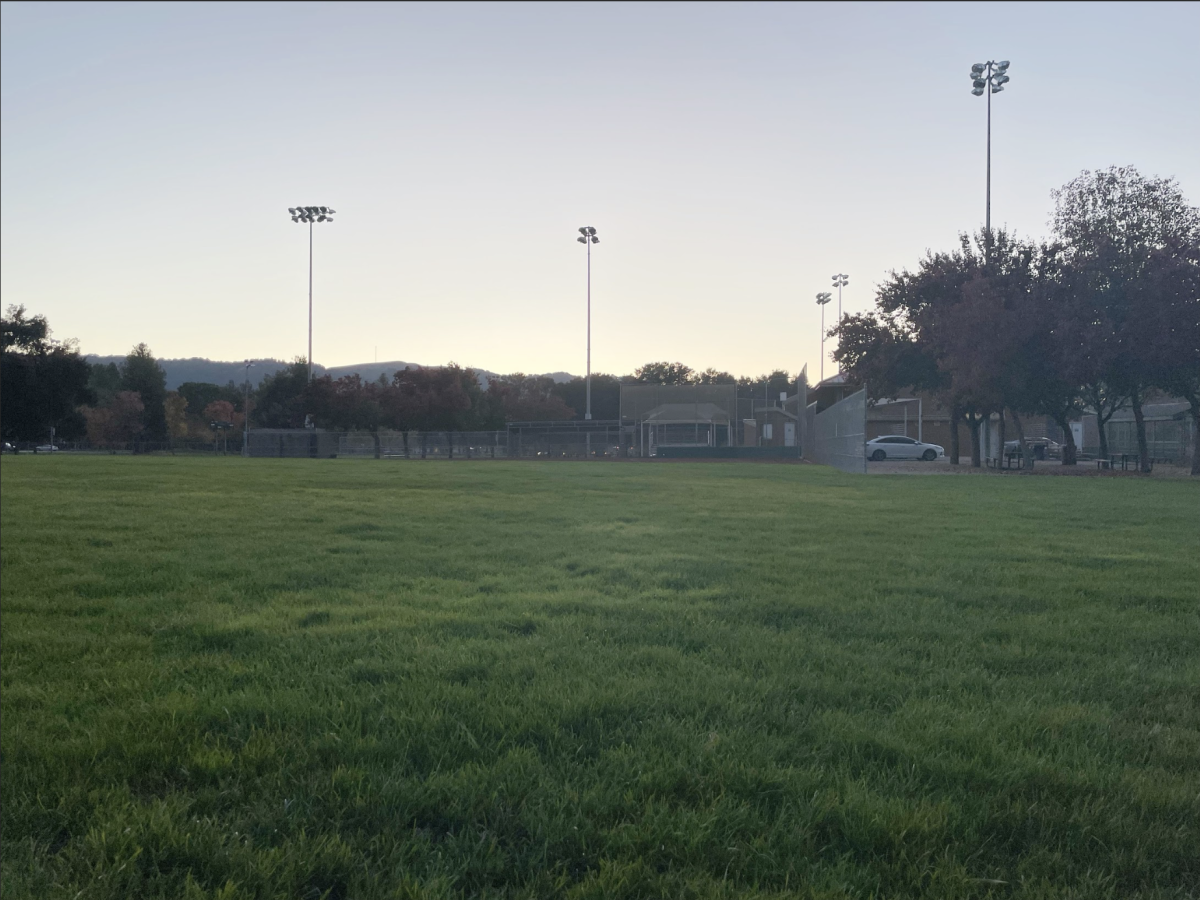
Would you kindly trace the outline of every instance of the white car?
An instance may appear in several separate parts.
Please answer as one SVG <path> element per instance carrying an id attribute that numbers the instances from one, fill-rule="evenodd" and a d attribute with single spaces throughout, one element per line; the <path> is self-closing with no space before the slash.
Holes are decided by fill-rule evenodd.
<path id="1" fill-rule="evenodd" d="M 866 442 L 866 454 L 871 461 L 880 461 L 886 459 L 919 459 L 930 461 L 944 457 L 945 453 L 942 446 L 923 442 L 901 435 L 884 435 Z"/>

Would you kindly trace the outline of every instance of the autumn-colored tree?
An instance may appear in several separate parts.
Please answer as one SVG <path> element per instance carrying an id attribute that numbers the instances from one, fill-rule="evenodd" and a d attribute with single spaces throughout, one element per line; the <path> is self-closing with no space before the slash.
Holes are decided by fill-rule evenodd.
<path id="1" fill-rule="evenodd" d="M 106 407 L 85 407 L 82 411 L 85 418 L 88 440 L 94 444 L 100 446 L 129 442 L 137 439 L 144 433 L 144 405 L 139 394 L 131 391 L 119 391 Z"/>
<path id="2" fill-rule="evenodd" d="M 216 400 L 209 403 L 204 407 L 203 414 L 203 420 L 207 423 L 214 421 L 234 423 L 235 412 L 232 403 L 226 400 Z"/>
<path id="3" fill-rule="evenodd" d="M 169 439 L 176 440 L 185 438 L 188 434 L 187 407 L 187 400 L 176 391 L 168 392 L 164 401 L 164 409 Z"/>

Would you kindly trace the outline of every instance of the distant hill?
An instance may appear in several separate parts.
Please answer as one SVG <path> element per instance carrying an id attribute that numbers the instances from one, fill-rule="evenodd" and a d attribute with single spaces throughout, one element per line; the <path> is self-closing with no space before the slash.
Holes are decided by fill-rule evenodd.
<path id="1" fill-rule="evenodd" d="M 205 358 L 189 358 L 185 359 L 158 359 L 166 375 L 166 386 L 168 390 L 175 390 L 186 381 L 224 385 L 231 381 L 239 385 L 244 383 L 246 369 L 243 363 L 210 360 Z M 286 368 L 289 364 L 283 360 L 256 360 L 250 371 L 250 383 L 257 387 L 265 377 Z M 115 363 L 119 365 L 125 360 L 126 356 L 104 356 L 88 355 L 87 360 L 93 364 Z M 318 373 L 324 372 L 321 366 L 316 366 Z"/>
<path id="2" fill-rule="evenodd" d="M 175 390 L 186 381 L 224 385 L 232 381 L 236 384 L 243 384 L 245 377 L 245 363 L 211 360 L 204 358 L 158 359 L 166 375 L 167 390 Z M 377 380 L 381 374 L 390 378 L 394 372 L 409 366 L 421 368 L 420 364 L 397 361 L 387 361 L 331 367 L 315 365 L 317 375 L 330 374 L 334 379 L 357 373 L 363 380 Z M 290 363 L 279 360 L 256 360 L 250 371 L 250 383 L 257 387 L 265 377 L 286 368 Z M 126 357 L 88 355 L 88 362 L 95 364 L 122 363 Z M 546 373 L 556 382 L 569 381 L 573 376 L 565 372 Z M 497 374 L 486 370 L 476 369 L 484 386 Z"/>

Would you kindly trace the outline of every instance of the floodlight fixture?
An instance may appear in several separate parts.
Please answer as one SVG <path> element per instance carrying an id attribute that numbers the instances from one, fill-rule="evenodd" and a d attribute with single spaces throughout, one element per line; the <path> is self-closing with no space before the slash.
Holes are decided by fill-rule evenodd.
<path id="1" fill-rule="evenodd" d="M 320 206 L 302 206 L 288 209 L 293 222 L 309 224 L 310 228 L 309 255 L 309 294 L 308 329 L 308 358 L 309 380 L 313 379 L 312 342 L 312 271 L 313 249 L 312 226 L 316 223 L 333 222 L 332 216 L 335 211 L 331 208 Z"/>
<path id="2" fill-rule="evenodd" d="M 580 236 L 575 240 L 587 246 L 587 321 L 586 344 L 586 403 L 585 420 L 592 420 L 591 405 L 591 339 L 590 316 L 591 309 L 590 294 L 590 257 L 591 245 L 599 242 L 596 229 L 591 226 L 583 226 L 578 229 Z"/>

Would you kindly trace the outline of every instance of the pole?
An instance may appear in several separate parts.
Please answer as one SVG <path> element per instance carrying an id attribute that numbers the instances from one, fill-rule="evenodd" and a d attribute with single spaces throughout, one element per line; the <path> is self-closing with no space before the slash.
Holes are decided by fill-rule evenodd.
<path id="1" fill-rule="evenodd" d="M 918 397 L 918 441 L 923 442 L 922 428 L 923 416 L 923 400 Z"/>
<path id="2" fill-rule="evenodd" d="M 821 369 L 820 367 L 821 382 L 823 383 L 824 379 L 823 375 L 824 357 L 824 344 L 825 340 L 824 317 L 824 305 L 822 302 L 821 307 Z"/>
<path id="3" fill-rule="evenodd" d="M 590 255 L 591 239 L 588 235 L 587 246 L 587 360 L 586 365 L 587 369 L 586 386 L 586 409 L 585 420 L 592 420 L 591 405 L 590 362 Z"/>
<path id="4" fill-rule="evenodd" d="M 308 358 L 309 380 L 313 380 L 312 337 L 313 305 L 312 295 L 313 297 L 313 236 L 313 222 L 310 220 L 310 254 L 309 277 L 309 298 L 308 321 Z"/>
<path id="5" fill-rule="evenodd" d="M 840 328 L 841 317 L 842 319 L 842 282 L 839 280 L 838 288 L 839 292 L 838 296 L 839 300 L 838 317 L 838 323 Z M 839 360 L 836 374 L 840 374 L 840 360 Z M 839 331 L 839 350 L 840 348 L 840 339 L 841 335 Z"/>
<path id="6" fill-rule="evenodd" d="M 988 61 L 988 75 L 986 81 L 987 89 L 987 160 L 986 183 L 985 246 L 990 248 L 991 240 L 990 215 L 990 187 L 991 153 L 990 139 L 991 135 L 991 124 L 990 113 L 992 88 L 992 63 Z"/>
<path id="7" fill-rule="evenodd" d="M 248 457 L 249 410 L 249 388 L 248 371 L 249 365 L 246 369 L 245 394 L 244 407 L 243 411 L 244 419 L 244 436 L 242 457 Z"/>

